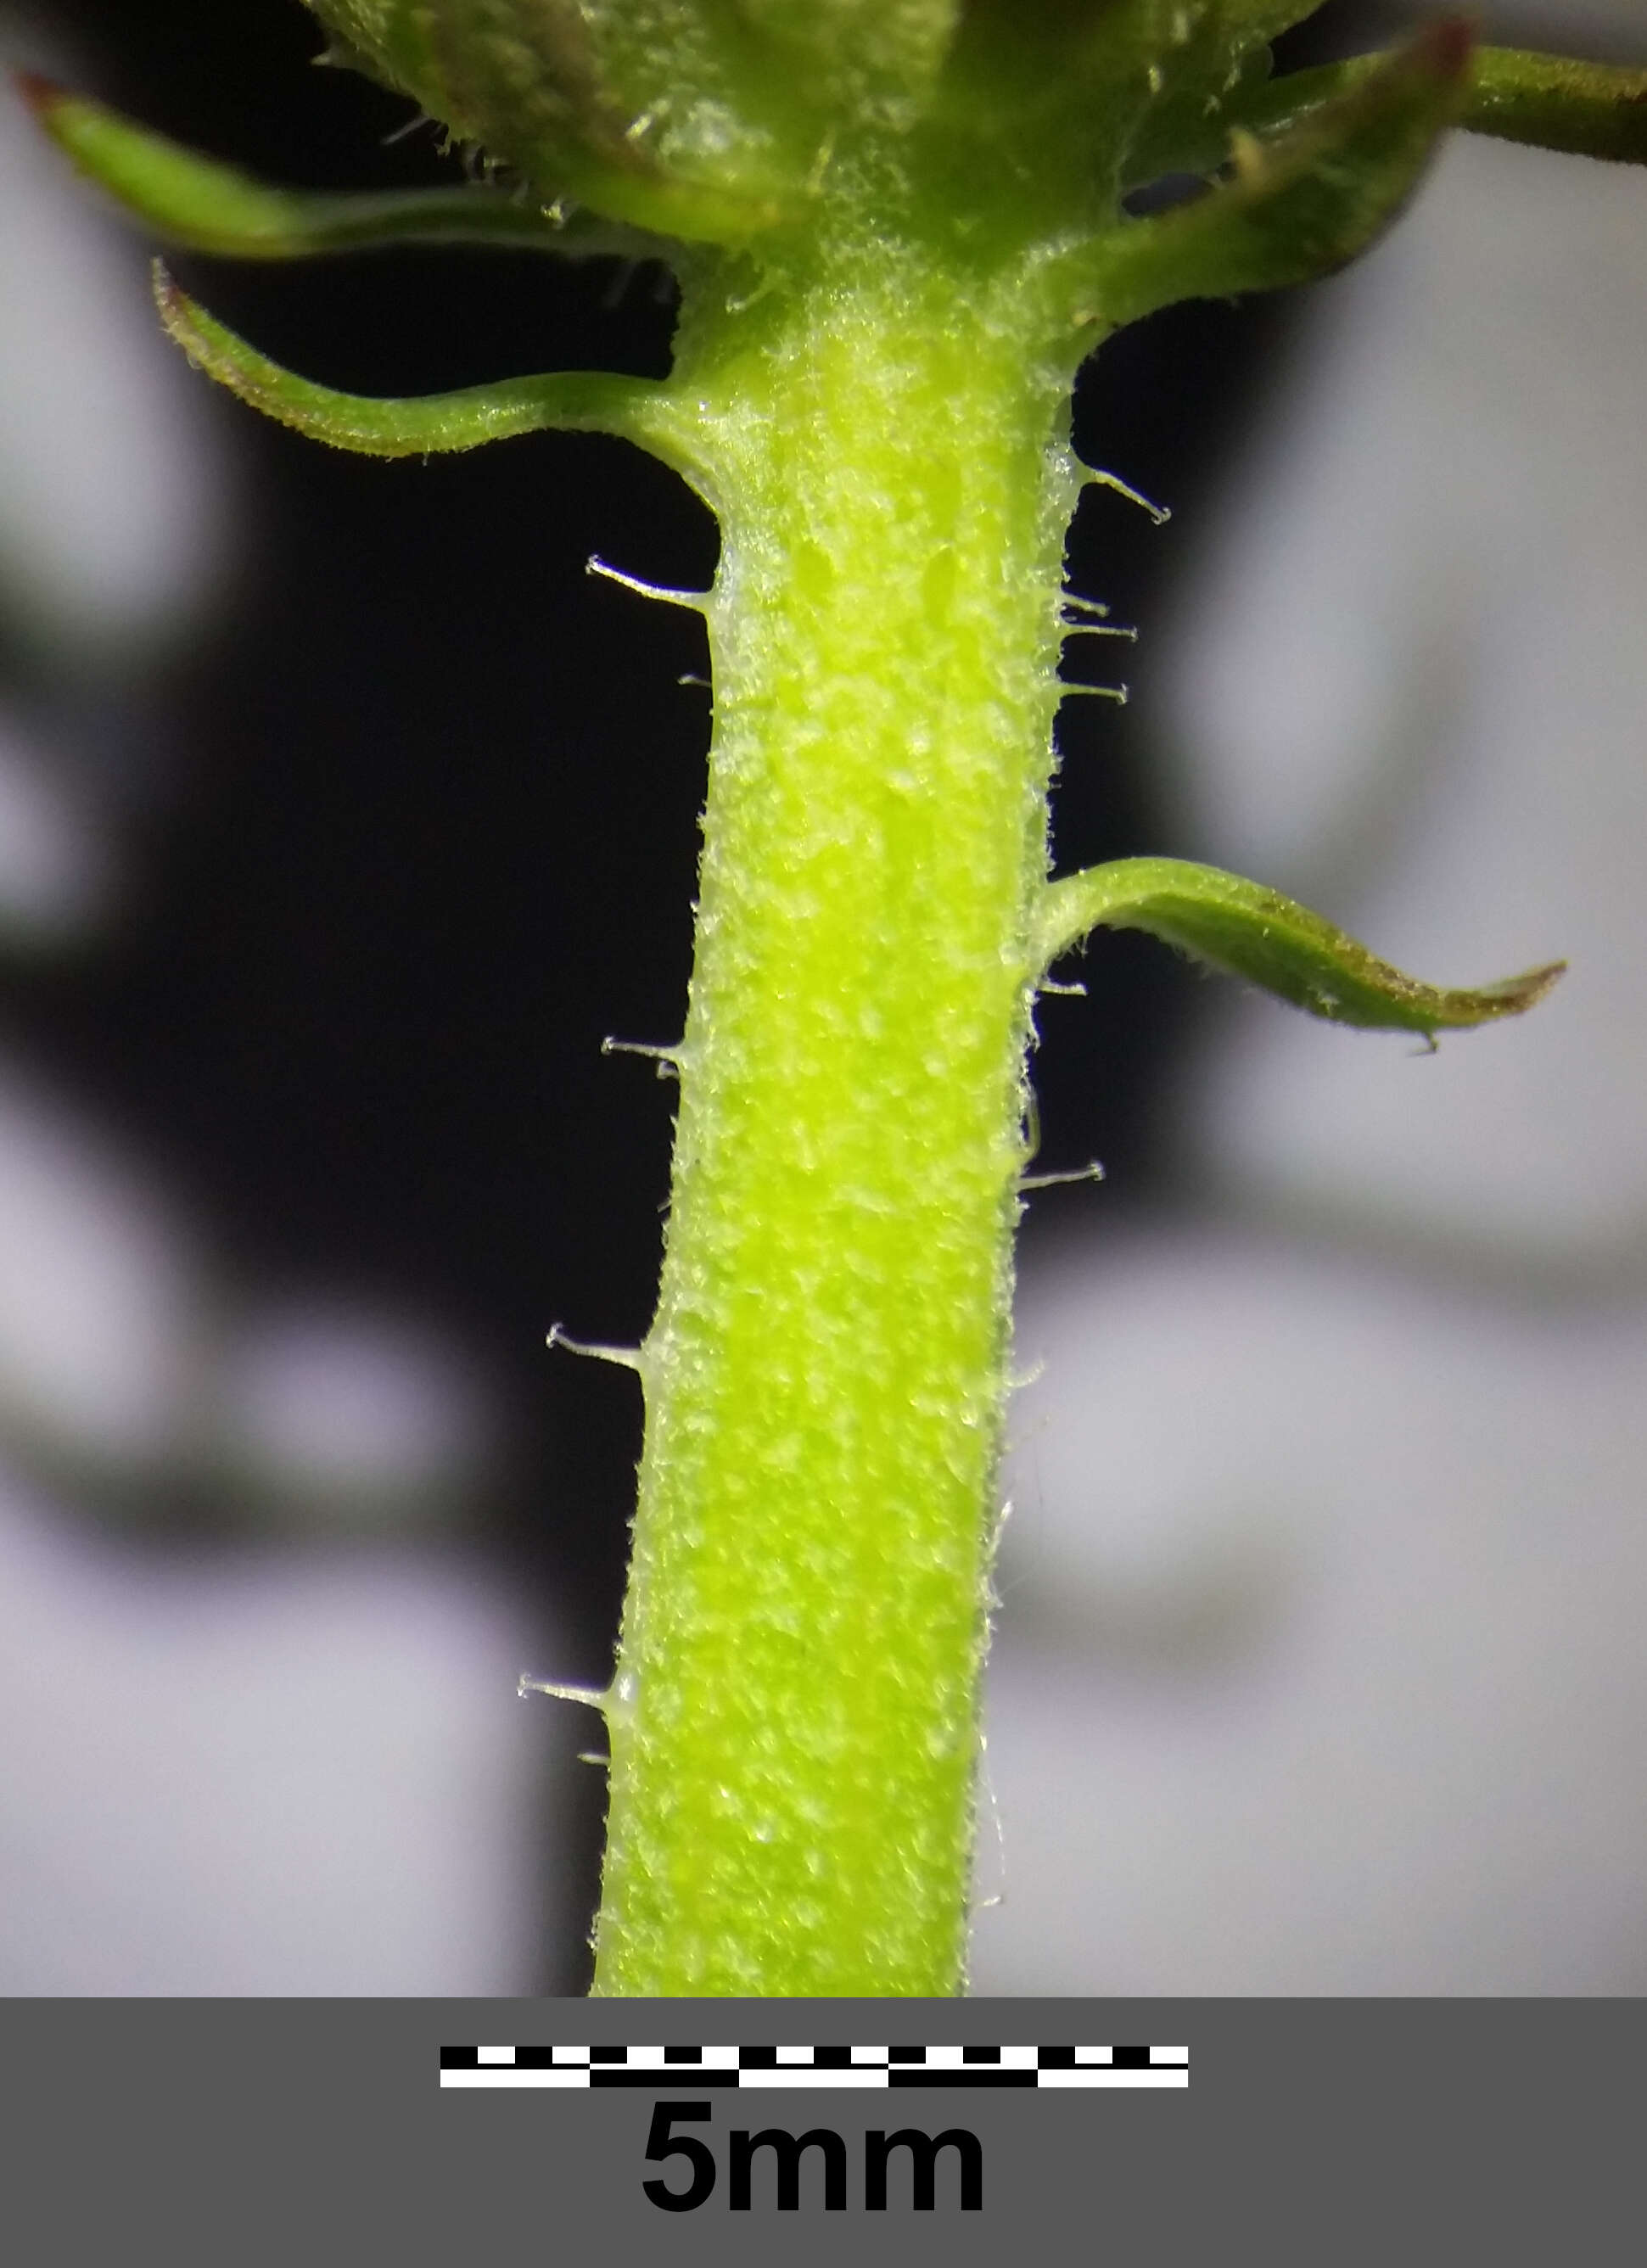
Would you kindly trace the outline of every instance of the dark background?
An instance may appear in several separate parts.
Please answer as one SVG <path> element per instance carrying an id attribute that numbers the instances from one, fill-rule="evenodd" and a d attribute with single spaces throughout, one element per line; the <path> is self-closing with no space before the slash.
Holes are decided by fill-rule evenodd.
<path id="1" fill-rule="evenodd" d="M 544 1352 L 552 1320 L 592 1340 L 636 1341 L 651 1312 L 667 1174 L 671 1091 L 636 1060 L 601 1058 L 602 1035 L 667 1042 L 682 1021 L 707 734 L 705 696 L 676 680 L 703 664 L 699 626 L 585 577 L 592 551 L 665 585 L 703 585 L 715 569 L 714 525 L 674 477 L 619 443 L 548 435 L 460 459 L 389 466 L 335 455 L 258 420 L 225 398 L 215 409 L 241 462 L 246 560 L 210 632 L 106 699 L 41 680 L 38 657 L 0 644 L 0 668 L 121 784 L 121 826 L 141 895 L 116 937 L 71 961 L 0 974 L 4 1032 L 193 1196 L 213 1237 L 245 1274 L 299 1278 L 329 1270 L 435 1314 L 483 1364 L 506 1413 L 510 1450 L 474 1513 L 570 1633 L 562 1675 L 604 1683 L 619 1611 L 639 1420 L 630 1381 Z M 176 257 L 181 282 L 266 351 L 305 373 L 352 391 L 415 394 L 555 366 L 665 370 L 672 309 L 653 278 L 515 255 L 401 254 L 275 269 Z M 75 53 L 85 87 L 172 134 L 280 180 L 339 186 L 428 182 L 452 171 L 427 128 L 395 140 L 408 107 L 346 73 L 312 70 L 317 27 L 292 0 L 56 0 L 40 18 Z M 1077 446 L 1175 511 L 1164 533 L 1113 494 L 1088 494 L 1071 542 L 1072 581 L 1144 630 L 1161 618 L 1200 499 L 1289 342 L 1287 298 L 1177 309 L 1113 342 L 1080 382 Z M 1055 1042 L 1036 1057 L 1044 1169 L 1104 1159 L 1107 1186 L 1064 1195 L 1029 1233 L 1055 1235 L 1080 1206 L 1127 1207 L 1149 1193 L 1151 1122 L 1164 1068 L 1195 1011 L 1192 987 L 1156 948 L 1120 938 L 1091 961 L 1088 1001 L 1060 1011 Z M 1055 828 L 1060 864 L 1165 849 L 1151 795 L 1148 715 L 1069 703 Z M 601 1820 L 599 1775 L 582 1774 L 576 1794 L 577 1911 L 593 1906 Z M 1386 28 L 1389 12 L 1339 7 L 1289 45 L 1298 63 Z M 155 1540 L 210 1549 L 218 1516 L 208 1493 L 176 1493 Z M 540 1989 L 581 1990 L 585 1955 L 577 1942 L 544 1945 Z"/>

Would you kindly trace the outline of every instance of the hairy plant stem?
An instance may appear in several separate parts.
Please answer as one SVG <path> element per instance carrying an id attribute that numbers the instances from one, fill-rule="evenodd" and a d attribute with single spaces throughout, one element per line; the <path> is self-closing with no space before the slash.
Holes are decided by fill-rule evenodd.
<path id="1" fill-rule="evenodd" d="M 996 1468 L 1006 1389 L 1011 1275 L 1046 832 L 1063 539 L 1080 473 L 1062 438 L 1075 342 L 1054 342 L 1028 262 L 967 256 L 937 228 L 880 210 L 819 242 L 746 306 L 687 303 L 674 391 L 696 408 L 724 546 L 708 613 L 717 712 L 669 1225 L 658 1314 L 641 1356 L 647 1421 L 629 1591 L 612 1694 L 610 1823 L 595 1988 L 601 1994 L 952 1994 L 962 1984 Z"/>

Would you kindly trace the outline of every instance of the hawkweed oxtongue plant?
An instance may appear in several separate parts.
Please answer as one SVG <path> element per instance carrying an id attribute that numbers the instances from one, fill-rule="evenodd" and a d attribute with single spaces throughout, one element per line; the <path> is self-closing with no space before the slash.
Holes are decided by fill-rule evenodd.
<path id="1" fill-rule="evenodd" d="M 582 372 L 387 402 L 342 396 L 272 365 L 158 276 L 164 321 L 195 360 L 257 407 L 336 446 L 410 457 L 554 426 L 620 434 L 673 465 L 717 513 L 723 553 L 710 592 L 651 593 L 703 612 L 715 710 L 694 974 L 684 1035 L 659 1062 L 680 1083 L 671 1207 L 657 1319 L 629 1363 L 646 1397 L 632 1577 L 609 1690 L 610 1817 L 595 1986 L 603 1994 L 950 1994 L 961 1987 L 1015 1229 L 1030 1152 L 1026 1063 L 1038 986 L 1096 926 L 1140 926 L 1327 1020 L 1426 1035 L 1518 1013 L 1544 994 L 1555 967 L 1467 992 L 1423 986 L 1258 883 L 1173 859 L 1133 859 L 1049 880 L 1047 813 L 1055 709 L 1069 692 L 1115 692 L 1100 665 L 1131 634 L 1062 585 L 1063 535 L 1085 480 L 1066 438 L 1072 378 L 1110 331 L 1175 300 L 1290 284 L 1342 267 L 1393 218 L 1451 124 L 1618 158 L 1647 151 L 1647 76 L 1473 46 L 1463 22 L 1437 21 L 1393 54 L 1276 79 L 1268 43 L 1310 11 L 1292 0 L 308 0 L 342 60 L 398 88 L 480 158 L 468 184 L 399 197 L 321 195 L 267 187 L 39 82 L 30 91 L 55 138 L 161 236 L 204 252 L 282 258 L 422 238 L 666 260 L 681 287 L 673 373 L 661 383 Z M 1168 177 L 1198 177 L 1195 193 L 1134 217 L 1131 195 Z"/>

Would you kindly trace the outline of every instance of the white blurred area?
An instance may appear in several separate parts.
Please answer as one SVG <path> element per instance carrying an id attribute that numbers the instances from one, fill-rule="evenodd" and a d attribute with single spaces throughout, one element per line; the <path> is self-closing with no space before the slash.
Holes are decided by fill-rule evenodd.
<path id="1" fill-rule="evenodd" d="M 9 219 L 0 236 L 0 288 L 6 310 L 0 446 L 0 593 L 10 632 L 74 652 L 80 668 L 177 633 L 220 573 L 227 537 L 227 497 L 210 422 L 197 417 L 187 381 L 152 317 L 145 267 L 130 238 L 106 221 L 60 160 L 48 157 L 9 83 L 0 96 L 0 199 Z M 0 60 L 48 65 L 51 55 L 0 11 Z"/>
<path id="2" fill-rule="evenodd" d="M 1565 954 L 1571 973 L 1526 1021 L 1449 1039 L 1429 1058 L 1407 1040 L 1339 1033 L 1222 986 L 1180 1084 L 1179 1205 L 1032 1246 L 1016 1323 L 1019 1368 L 1045 1370 L 1016 1401 L 988 1724 L 1004 1899 L 978 1915 L 972 1986 L 981 1994 L 1604 1994 L 1647 1989 L 1647 175 L 1459 138 L 1401 228 L 1364 264 L 1320 290 L 1300 361 L 1274 401 L 1135 691 L 1191 762 L 1176 782 L 1178 850 L 1293 890 L 1421 976 L 1467 984 Z"/>
<path id="3" fill-rule="evenodd" d="M 0 1992 L 9 1995 L 515 1994 L 535 1989 L 553 1877 L 543 1840 L 544 1729 L 515 1699 L 518 1672 L 553 1661 L 553 1636 L 480 1550 L 451 1540 L 497 1450 L 497 1419 L 460 1353 L 416 1318 L 352 1301 L 345 1287 L 230 1285 L 177 1195 L 0 1041 Z M 232 568 L 232 480 L 202 387 L 158 332 L 137 249 L 70 179 L 6 89 L 0 92 L 0 616 L 32 694 L 26 714 L 0 696 L 0 954 L 72 949 L 118 913 L 122 877 L 115 834 L 50 721 L 139 679 L 147 657 L 209 627 Z M 224 1542 L 191 1551 L 165 1538 L 177 1490 Z M 0 16 L 0 58 L 59 64 L 21 35 Z"/>
<path id="4" fill-rule="evenodd" d="M 514 1696 L 514 1678 L 543 1642 L 474 1557 L 353 1544 L 324 1550 L 250 1549 L 192 1564 L 161 1557 L 139 1540 L 116 1549 L 0 1480 L 0 1989 L 11 1995 L 485 1995 L 529 1992 L 540 1930 L 540 1743 Z"/>

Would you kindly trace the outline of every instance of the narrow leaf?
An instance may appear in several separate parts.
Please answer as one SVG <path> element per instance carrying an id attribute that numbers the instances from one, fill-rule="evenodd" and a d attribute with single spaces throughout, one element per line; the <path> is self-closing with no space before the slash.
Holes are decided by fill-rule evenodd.
<path id="1" fill-rule="evenodd" d="M 1647 164 L 1647 69 L 1611 66 L 1512 49 L 1482 47 L 1472 55 L 1465 99 L 1456 122 L 1462 129 L 1486 136 L 1612 161 Z M 1380 59 L 1362 56 L 1347 62 L 1285 75 L 1239 100 L 1232 108 L 1250 131 L 1268 132 L 1298 124 L 1367 82 Z"/>
<path id="2" fill-rule="evenodd" d="M 1192 202 L 1151 219 L 1131 222 L 1066 258 L 1070 275 L 1081 274 L 1089 295 L 1080 319 L 1114 328 L 1183 298 L 1224 296 L 1295 284 L 1334 271 L 1364 251 L 1397 215 L 1418 178 L 1437 136 L 1458 113 L 1470 49 L 1468 27 L 1448 20 L 1429 28 L 1341 98 L 1320 107 L 1292 130 L 1261 142 L 1246 133 L 1235 136 L 1232 178 Z"/>
<path id="3" fill-rule="evenodd" d="M 1553 963 L 1476 990 L 1442 990 L 1420 983 L 1379 959 L 1324 919 L 1275 891 L 1221 870 L 1173 859 L 1148 858 L 1108 863 L 1048 887 L 1037 941 L 1044 967 L 1097 926 L 1144 930 L 1207 965 L 1242 978 L 1320 1018 L 1363 1028 L 1408 1030 L 1429 1035 L 1441 1029 L 1469 1027 L 1526 1011 L 1549 992 L 1566 964 Z"/>
<path id="4" fill-rule="evenodd" d="M 311 438 L 345 450 L 387 458 L 465 451 L 494 441 L 547 429 L 595 431 L 631 438 L 688 473 L 691 451 L 687 423 L 665 385 L 605 372 L 553 373 L 429 396 L 383 400 L 338 392 L 300 378 L 260 354 L 189 299 L 158 261 L 154 272 L 156 300 L 165 328 L 195 364 L 261 412 Z"/>
<path id="5" fill-rule="evenodd" d="M 110 195 L 131 215 L 168 242 L 194 251 L 244 260 L 285 260 L 410 243 L 457 244 L 554 252 L 570 256 L 656 257 L 663 247 L 643 232 L 581 215 L 561 221 L 537 203 L 481 184 L 401 192 L 330 193 L 298 190 L 265 183 L 237 168 L 195 152 L 35 73 L 18 73 L 18 89 L 42 125 L 78 170 Z"/>

